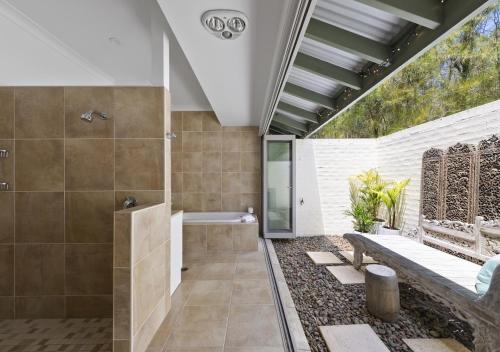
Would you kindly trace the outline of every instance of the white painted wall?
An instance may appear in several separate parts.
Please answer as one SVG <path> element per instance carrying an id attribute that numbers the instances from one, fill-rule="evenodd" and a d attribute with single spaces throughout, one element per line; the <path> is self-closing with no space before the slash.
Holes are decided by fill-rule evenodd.
<path id="1" fill-rule="evenodd" d="M 302 235 L 327 234 L 341 234 L 352 230 L 351 221 L 343 213 L 349 204 L 348 177 L 371 168 L 377 168 L 381 174 L 389 179 L 411 178 L 411 182 L 407 190 L 407 209 L 405 219 L 405 232 L 417 226 L 419 210 L 421 159 L 423 152 L 432 147 L 445 148 L 457 142 L 476 143 L 494 133 L 500 133 L 500 100 L 427 123 L 377 139 L 347 139 L 343 140 L 327 139 L 297 140 L 297 234 Z M 299 202 L 302 196 L 306 202 L 301 206 Z"/>

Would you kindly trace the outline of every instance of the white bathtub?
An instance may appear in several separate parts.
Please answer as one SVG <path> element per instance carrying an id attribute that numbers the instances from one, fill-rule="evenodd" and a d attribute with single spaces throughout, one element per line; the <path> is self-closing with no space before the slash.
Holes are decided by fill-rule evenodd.
<path id="1" fill-rule="evenodd" d="M 183 216 L 183 224 L 212 223 L 241 223 L 242 216 L 250 214 L 243 212 L 185 212 Z"/>

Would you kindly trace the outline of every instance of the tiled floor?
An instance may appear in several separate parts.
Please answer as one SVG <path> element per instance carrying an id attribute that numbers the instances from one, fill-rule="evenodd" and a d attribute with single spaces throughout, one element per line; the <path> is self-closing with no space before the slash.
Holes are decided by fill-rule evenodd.
<path id="1" fill-rule="evenodd" d="M 182 283 L 173 296 L 171 311 L 153 340 L 147 352 L 187 352 L 191 351 L 204 352 L 283 352 L 283 346 L 263 252 L 257 252 L 214 256 L 196 264 L 188 265 L 189 269 L 184 274 Z"/>
<path id="2" fill-rule="evenodd" d="M 0 320 L 0 352 L 43 351 L 60 351 L 71 352 L 75 351 L 96 352 L 108 352 L 112 350 L 111 346 L 112 338 L 112 319 L 35 319 L 33 320 Z"/>

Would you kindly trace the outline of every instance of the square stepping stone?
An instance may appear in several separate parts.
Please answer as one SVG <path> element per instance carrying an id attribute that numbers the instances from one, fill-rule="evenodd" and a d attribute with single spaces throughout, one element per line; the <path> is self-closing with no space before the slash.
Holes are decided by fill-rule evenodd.
<path id="1" fill-rule="evenodd" d="M 354 252 L 352 251 L 340 251 L 340 253 L 345 259 L 351 263 L 353 263 L 354 259 Z M 378 262 L 371 257 L 369 256 L 363 255 L 363 259 L 362 264 L 377 264 Z"/>
<path id="2" fill-rule="evenodd" d="M 471 351 L 457 341 L 453 339 L 448 339 L 420 338 L 415 339 L 402 339 L 410 348 L 414 352 L 469 352 Z"/>
<path id="3" fill-rule="evenodd" d="M 343 284 L 360 284 L 365 283 L 365 278 L 364 273 L 358 271 L 352 266 L 346 265 L 341 266 L 328 266 L 327 268 L 335 277 L 339 281 Z"/>
<path id="4" fill-rule="evenodd" d="M 343 262 L 332 253 L 330 252 L 306 252 L 307 254 L 313 261 L 316 265 L 338 264 L 342 264 Z"/>
<path id="5" fill-rule="evenodd" d="M 389 352 L 389 350 L 368 324 L 357 324 L 353 325 L 320 326 L 320 330 L 329 350 L 333 352 Z"/>

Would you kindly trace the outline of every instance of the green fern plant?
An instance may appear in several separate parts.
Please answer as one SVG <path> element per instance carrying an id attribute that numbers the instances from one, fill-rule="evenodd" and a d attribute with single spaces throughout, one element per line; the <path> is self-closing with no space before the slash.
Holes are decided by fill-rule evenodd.
<path id="1" fill-rule="evenodd" d="M 349 185 L 351 205 L 350 209 L 345 211 L 344 214 L 353 218 L 354 230 L 365 233 L 370 231 L 374 224 L 374 219 L 371 212 L 370 207 L 367 203 L 363 196 L 357 181 L 355 177 L 349 178 Z"/>
<path id="2" fill-rule="evenodd" d="M 400 181 L 392 183 L 383 190 L 381 191 L 371 191 L 378 196 L 385 206 L 387 214 L 386 227 L 390 229 L 401 229 L 404 215 L 405 211 L 405 191 L 411 179 L 405 179 Z"/>

